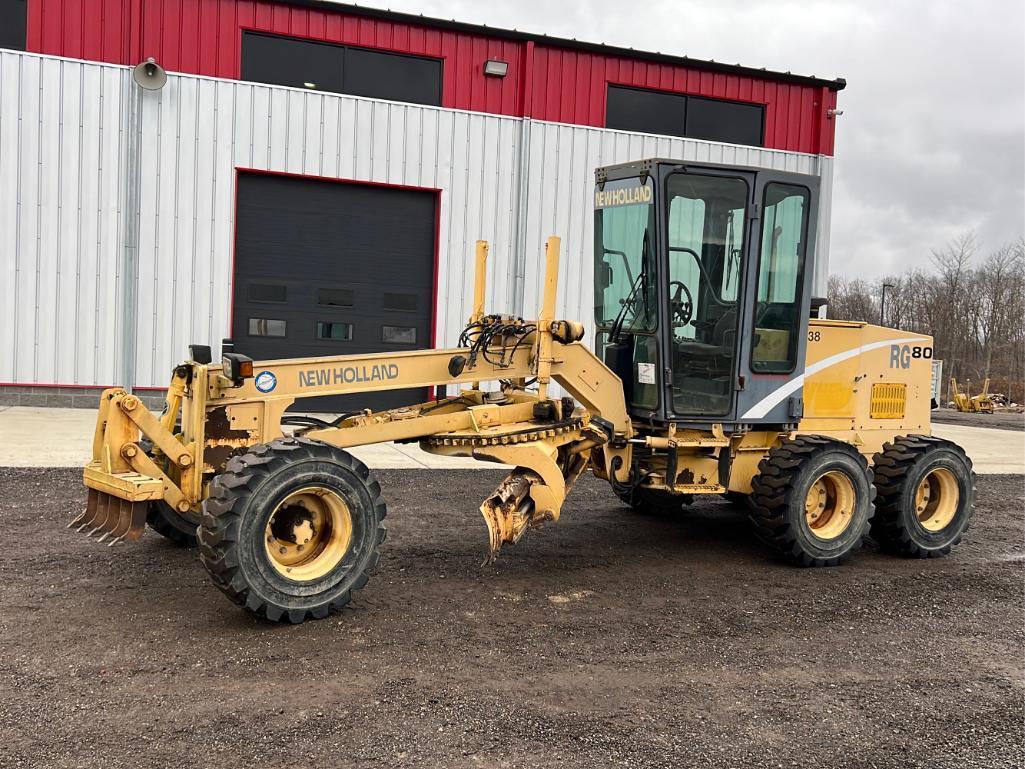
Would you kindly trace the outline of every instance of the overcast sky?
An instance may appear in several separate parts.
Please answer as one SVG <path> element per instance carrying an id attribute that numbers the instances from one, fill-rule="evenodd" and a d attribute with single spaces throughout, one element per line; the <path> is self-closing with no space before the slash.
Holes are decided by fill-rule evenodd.
<path id="1" fill-rule="evenodd" d="M 521 0 L 488 4 L 475 0 L 385 0 L 362 4 L 445 18 L 674 54 L 848 80 L 848 87 L 840 93 L 834 189 L 831 271 L 872 278 L 913 265 L 927 266 L 930 252 L 961 231 L 974 230 L 985 250 L 1025 234 L 1025 3 L 1020 0 L 846 0 L 753 2 L 748 0 Z"/>

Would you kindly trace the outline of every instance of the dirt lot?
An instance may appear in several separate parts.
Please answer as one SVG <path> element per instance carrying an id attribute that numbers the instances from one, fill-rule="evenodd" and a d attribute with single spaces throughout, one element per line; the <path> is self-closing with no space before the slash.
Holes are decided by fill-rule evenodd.
<path id="1" fill-rule="evenodd" d="M 898 560 L 867 549 L 841 569 L 805 571 L 777 564 L 749 537 L 737 509 L 715 499 L 677 520 L 636 517 L 592 479 L 573 494 L 561 522 L 506 549 L 496 567 L 480 569 L 485 532 L 474 506 L 499 476 L 486 472 L 380 472 L 390 504 L 390 534 L 381 568 L 351 610 L 338 617 L 297 627 L 261 624 L 226 602 L 208 583 L 193 551 L 175 549 L 155 535 L 111 551 L 62 526 L 83 502 L 75 471 L 0 470 L 0 514 L 8 541 L 0 567 L 0 766 L 70 767 L 389 766 L 472 767 L 1018 767 L 1022 760 L 1023 481 L 1021 477 L 980 477 L 977 522 L 956 557 L 928 562 Z"/>
<path id="2" fill-rule="evenodd" d="M 941 423 L 1008 430 L 1025 431 L 1025 413 L 1017 412 L 997 412 L 993 414 L 963 413 L 952 409 L 935 409 L 931 413 L 932 422 Z"/>

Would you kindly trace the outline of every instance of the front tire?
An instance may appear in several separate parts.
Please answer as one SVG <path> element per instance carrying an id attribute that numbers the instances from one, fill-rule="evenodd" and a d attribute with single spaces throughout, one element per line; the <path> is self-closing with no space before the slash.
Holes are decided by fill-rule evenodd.
<path id="1" fill-rule="evenodd" d="M 787 561 L 803 567 L 826 567 L 839 565 L 861 546 L 872 518 L 875 490 L 871 483 L 871 472 L 865 460 L 852 445 L 821 436 L 802 435 L 794 439 L 785 439 L 779 447 L 771 449 L 759 465 L 759 475 L 752 480 L 752 511 L 750 517 L 756 536 L 775 550 Z"/>
<path id="2" fill-rule="evenodd" d="M 883 550 L 894 554 L 920 558 L 941 557 L 949 554 L 968 528 L 974 508 L 975 494 L 975 477 L 971 461 L 960 447 L 951 442 L 928 436 L 911 435 L 898 437 L 883 446 L 883 450 L 874 456 L 874 482 L 878 492 L 877 514 L 872 525 L 872 535 Z"/>
<path id="3" fill-rule="evenodd" d="M 297 624 L 310 618 L 321 619 L 349 604 L 353 591 L 362 588 L 379 560 L 379 547 L 387 534 L 383 520 L 386 510 L 379 483 L 367 467 L 345 451 L 307 438 L 290 438 L 252 447 L 246 454 L 229 460 L 224 471 L 214 479 L 199 530 L 201 558 L 217 587 L 234 602 L 271 621 L 285 620 Z"/>
<path id="4" fill-rule="evenodd" d="M 191 548 L 198 544 L 197 531 L 201 516 L 192 512 L 183 514 L 178 512 L 163 500 L 158 500 L 149 503 L 147 510 L 147 523 L 150 528 L 178 546 Z"/>

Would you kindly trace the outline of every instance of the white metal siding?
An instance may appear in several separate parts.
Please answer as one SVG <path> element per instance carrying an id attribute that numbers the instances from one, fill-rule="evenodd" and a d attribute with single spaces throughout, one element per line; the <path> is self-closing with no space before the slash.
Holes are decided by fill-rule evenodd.
<path id="1" fill-rule="evenodd" d="M 0 337 L 0 382 L 34 384 L 87 384 L 111 382 L 116 365 L 118 332 L 116 307 L 119 247 L 122 146 L 121 130 L 125 73 L 123 69 L 0 51 L 0 320 L 5 330 Z"/>
<path id="2" fill-rule="evenodd" d="M 535 121 L 191 76 L 171 75 L 164 90 L 142 94 L 137 386 L 165 386 L 172 366 L 184 357 L 188 342 L 217 343 L 229 330 L 236 168 L 441 189 L 437 311 L 438 345 L 454 344 L 470 309 L 474 240 L 491 240 L 488 308 L 502 311 L 536 312 L 545 238 L 554 233 L 564 238 L 558 314 L 592 323 L 592 186 L 595 167 L 651 156 L 759 166 L 826 175 L 819 237 L 828 232 L 829 160 L 800 154 Z M 119 370 L 116 297 L 121 243 L 127 101 L 135 92 L 129 68 L 0 51 L 0 318 L 13 335 L 0 338 L 0 383 L 112 384 Z M 525 285 L 517 292 L 515 271 L 522 202 Z M 520 141 L 526 138 L 526 190 L 519 191 Z M 822 241 L 815 284 L 825 284 L 825 245 Z"/>

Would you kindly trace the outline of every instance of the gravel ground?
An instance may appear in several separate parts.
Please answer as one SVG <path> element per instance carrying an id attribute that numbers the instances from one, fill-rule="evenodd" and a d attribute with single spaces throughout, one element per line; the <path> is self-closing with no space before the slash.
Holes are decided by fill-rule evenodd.
<path id="1" fill-rule="evenodd" d="M 1005 412 L 999 411 L 992 414 L 964 413 L 951 409 L 935 409 L 931 413 L 931 420 L 935 423 L 940 423 L 978 427 L 985 427 L 1006 430 L 1025 431 L 1025 413 L 1019 412 Z"/>
<path id="2" fill-rule="evenodd" d="M 0 470 L 0 517 L 9 532 L 0 573 L 0 766 L 66 767 L 403 766 L 456 767 L 1019 767 L 1023 758 L 1023 478 L 980 477 L 977 519 L 964 545 L 950 559 L 903 561 L 867 548 L 841 569 L 799 570 L 776 563 L 748 534 L 738 509 L 711 499 L 678 519 L 640 517 L 626 510 L 593 478 L 572 494 L 561 522 L 506 548 L 496 567 L 480 569 L 486 531 L 474 507 L 500 476 L 489 471 L 379 473 L 390 504 L 390 535 L 379 571 L 349 610 L 328 620 L 292 627 L 257 622 L 230 604 L 209 585 L 194 551 L 176 549 L 152 533 L 136 544 L 108 550 L 63 527 L 84 501 L 76 470 Z"/>

